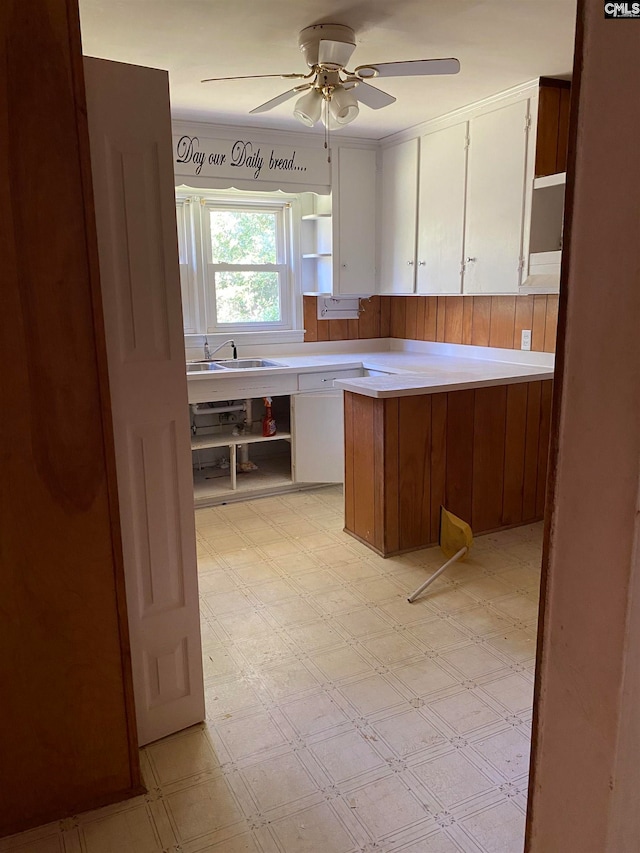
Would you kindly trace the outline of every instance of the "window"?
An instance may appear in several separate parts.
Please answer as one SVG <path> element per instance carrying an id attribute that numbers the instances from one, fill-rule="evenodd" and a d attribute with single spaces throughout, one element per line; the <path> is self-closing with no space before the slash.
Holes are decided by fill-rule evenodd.
<path id="1" fill-rule="evenodd" d="M 268 194 L 199 192 L 203 195 L 177 195 L 177 216 L 184 324 L 185 334 L 226 334 L 244 332 L 281 332 L 294 329 L 300 312 L 294 301 L 295 287 L 292 241 L 292 206 L 297 199 Z"/>
<path id="2" fill-rule="evenodd" d="M 204 207 L 205 217 L 203 235 L 208 253 L 207 298 L 209 324 L 217 330 L 240 330 L 260 326 L 264 328 L 287 328 L 291 325 L 289 308 L 290 292 L 284 219 L 285 207 L 227 206 L 207 202 Z"/>

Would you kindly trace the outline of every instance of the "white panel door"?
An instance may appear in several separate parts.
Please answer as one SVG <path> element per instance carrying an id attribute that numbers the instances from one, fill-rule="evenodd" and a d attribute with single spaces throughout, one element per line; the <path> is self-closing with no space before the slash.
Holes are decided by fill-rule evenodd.
<path id="1" fill-rule="evenodd" d="M 414 293 L 415 287 L 416 228 L 418 187 L 418 150 L 419 140 L 415 138 L 383 150 L 382 157 L 380 208 L 380 266 L 379 289 L 380 293 Z"/>
<path id="2" fill-rule="evenodd" d="M 205 719 L 189 426 L 178 258 L 167 73 L 103 60 L 84 59 L 99 254 L 115 444 L 138 737 L 142 745 Z"/>
<path id="3" fill-rule="evenodd" d="M 376 288 L 375 273 L 376 238 L 376 150 L 339 148 L 337 178 L 333 188 L 334 207 L 332 220 L 334 235 L 333 239 L 334 253 L 333 289 L 335 295 L 374 293 Z"/>
<path id="4" fill-rule="evenodd" d="M 417 268 L 417 292 L 433 294 L 448 293 L 461 293 L 464 231 L 466 176 L 466 156 L 467 123 L 465 122 L 423 136 L 420 145 L 420 163 Z"/>
<path id="5" fill-rule="evenodd" d="M 470 137 L 465 245 L 464 293 L 517 293 L 520 285 L 526 172 L 528 100 L 522 100 L 473 119 L 470 123 Z"/>
<path id="6" fill-rule="evenodd" d="M 308 392 L 292 395 L 291 400 L 292 434 L 292 474 L 294 482 L 315 483 L 344 483 L 344 422 L 343 391 L 334 391 Z"/>

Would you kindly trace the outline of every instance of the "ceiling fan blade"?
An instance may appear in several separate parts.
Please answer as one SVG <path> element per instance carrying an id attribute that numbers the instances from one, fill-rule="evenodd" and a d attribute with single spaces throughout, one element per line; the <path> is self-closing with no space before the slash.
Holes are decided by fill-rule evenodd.
<path id="1" fill-rule="evenodd" d="M 327 68 L 334 69 L 344 68 L 347 64 L 356 46 L 355 44 L 347 42 L 327 40 L 325 39 L 319 41 L 318 54 L 318 64 Z"/>
<path id="2" fill-rule="evenodd" d="M 290 74 L 276 74 L 254 75 L 236 76 L 228 77 L 208 78 L 201 80 L 202 83 L 207 82 L 212 82 L 233 80 L 248 79 L 280 78 L 283 79 L 303 79 L 309 76 L 301 73 L 292 73 Z"/>
<path id="3" fill-rule="evenodd" d="M 360 82 L 353 90 L 357 100 L 363 103 L 373 109 L 379 109 L 389 105 L 395 102 L 396 98 L 383 91 L 364 82 Z"/>
<path id="4" fill-rule="evenodd" d="M 293 97 L 297 94 L 307 89 L 311 88 L 311 84 L 295 87 L 266 102 L 251 110 L 250 109 L 250 114 L 262 113 L 270 110 L 283 103 Z"/>
<path id="5" fill-rule="evenodd" d="M 432 59 L 363 65 L 356 67 L 354 74 L 365 79 L 370 79 L 376 77 L 421 76 L 431 75 L 454 74 L 460 71 L 460 60 L 453 58 L 445 59 Z"/>

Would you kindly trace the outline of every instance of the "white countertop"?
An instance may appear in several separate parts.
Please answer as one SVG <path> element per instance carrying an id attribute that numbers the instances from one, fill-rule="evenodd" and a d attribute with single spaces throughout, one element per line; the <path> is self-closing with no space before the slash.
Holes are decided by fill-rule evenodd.
<path id="1" fill-rule="evenodd" d="M 344 352 L 318 352 L 319 345 L 294 345 L 298 352 L 275 354 L 276 348 L 271 346 L 268 353 L 259 353 L 279 366 L 235 371 L 206 371 L 188 374 L 189 383 L 206 380 L 224 383 L 237 380 L 239 376 L 269 378 L 281 375 L 364 368 L 391 374 L 383 376 L 337 379 L 334 386 L 351 392 L 378 398 L 383 398 L 435 393 L 553 378 L 554 355 L 549 353 L 538 353 L 483 347 L 412 341 L 381 340 L 360 343 L 361 347 L 356 346 L 357 342 L 344 342 Z M 247 357 L 255 357 L 255 353 L 246 353 Z M 379 350 L 373 349 L 374 344 L 380 346 Z"/>

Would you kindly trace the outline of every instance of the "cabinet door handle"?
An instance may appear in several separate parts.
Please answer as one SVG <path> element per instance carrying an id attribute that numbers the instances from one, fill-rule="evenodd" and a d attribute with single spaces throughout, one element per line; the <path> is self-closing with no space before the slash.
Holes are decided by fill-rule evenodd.
<path id="1" fill-rule="evenodd" d="M 413 266 L 414 265 L 414 261 L 412 260 L 410 260 L 406 263 L 410 266 Z"/>
<path id="2" fill-rule="evenodd" d="M 325 378 L 321 379 L 321 382 L 325 383 L 326 382 L 331 382 L 335 381 L 336 377 L 332 378 Z"/>
<path id="3" fill-rule="evenodd" d="M 418 266 L 425 266 L 426 264 L 427 263 L 423 260 L 418 262 Z"/>
<path id="4" fill-rule="evenodd" d="M 477 258 L 473 257 L 468 257 L 465 259 L 465 263 L 475 262 Z"/>

